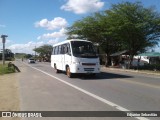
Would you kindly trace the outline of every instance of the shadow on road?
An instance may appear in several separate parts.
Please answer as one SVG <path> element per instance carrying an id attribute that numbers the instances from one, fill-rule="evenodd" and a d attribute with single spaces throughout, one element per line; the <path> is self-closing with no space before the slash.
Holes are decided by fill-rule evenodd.
<path id="1" fill-rule="evenodd" d="M 77 75 L 76 77 L 81 79 L 82 80 L 100 80 L 111 79 L 124 78 L 133 78 L 133 76 L 124 75 L 111 73 L 103 72 L 100 73 L 95 75 L 96 76 L 92 75 Z"/>

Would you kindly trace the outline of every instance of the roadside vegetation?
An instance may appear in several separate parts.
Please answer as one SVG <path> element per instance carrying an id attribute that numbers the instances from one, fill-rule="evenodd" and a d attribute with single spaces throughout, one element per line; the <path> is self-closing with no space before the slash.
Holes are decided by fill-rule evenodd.
<path id="1" fill-rule="evenodd" d="M 4 67 L 1 63 L 0 66 L 0 75 L 12 73 L 16 72 L 15 71 L 15 70 L 13 66 L 9 67 L 8 68 L 8 64 L 5 64 Z"/>
<path id="2" fill-rule="evenodd" d="M 97 51 L 100 57 L 100 63 L 106 66 L 110 66 L 112 65 L 113 57 L 111 57 L 112 54 L 118 52 L 123 51 L 127 51 L 127 62 L 128 66 L 127 68 L 133 69 L 137 69 L 137 67 L 133 67 L 131 64 L 135 55 L 146 52 L 146 51 L 151 50 L 156 46 L 157 46 L 160 41 L 160 13 L 158 13 L 156 9 L 151 6 L 152 7 L 144 7 L 142 3 L 140 2 L 121 2 L 123 3 L 114 4 L 108 9 L 103 11 L 94 13 L 79 20 L 75 21 L 72 25 L 67 28 L 67 30 L 66 34 L 68 35 L 68 39 L 85 39 L 93 42 L 97 47 Z M 39 55 L 35 57 L 40 61 L 46 61 L 50 62 L 50 58 L 52 50 L 52 46 L 50 45 L 44 45 L 34 49 L 33 50 Z M 160 61 L 153 65 L 149 64 L 144 66 L 139 66 L 138 70 L 155 70 L 156 68 L 157 72 L 160 68 L 159 67 Z M 160 60 L 160 58 L 156 57 Z M 117 64 L 120 64 L 120 60 L 119 63 Z"/>
<path id="3" fill-rule="evenodd" d="M 123 2 L 118 4 L 113 4 L 110 9 L 100 12 L 93 14 L 75 22 L 72 26 L 68 27 L 67 33 L 69 36 L 68 40 L 69 39 L 76 38 L 85 39 L 89 40 L 98 45 L 98 47 L 103 53 L 107 55 L 106 62 L 106 66 L 111 65 L 111 59 L 110 55 L 117 52 L 126 50 L 129 51 L 129 66 L 133 60 L 133 56 L 138 55 L 136 54 L 142 53 L 156 46 L 160 40 L 159 38 L 160 36 L 160 13 L 158 13 L 153 7 L 145 8 L 141 2 Z"/>
<path id="4" fill-rule="evenodd" d="M 12 61 L 14 60 L 14 53 L 11 53 L 13 52 L 9 49 L 5 49 L 5 60 Z M 2 60 L 2 53 L 0 51 L 0 60 Z"/>
<path id="5" fill-rule="evenodd" d="M 36 55 L 36 59 L 40 60 L 38 61 L 43 61 L 50 62 L 51 55 L 52 53 L 52 49 L 53 49 L 52 45 L 46 45 L 48 44 L 41 46 L 32 50 L 36 51 L 35 52 L 39 54 L 38 58 Z"/>
<path id="6" fill-rule="evenodd" d="M 6 61 L 4 66 L 2 63 L 2 53 L 0 53 L 0 75 L 12 73 L 16 72 L 15 71 L 15 70 L 14 66 L 12 66 L 8 67 L 9 60 L 10 61 L 14 61 L 15 60 L 14 56 L 14 52 L 13 54 L 12 51 L 9 49 L 5 49 L 5 61 Z"/>

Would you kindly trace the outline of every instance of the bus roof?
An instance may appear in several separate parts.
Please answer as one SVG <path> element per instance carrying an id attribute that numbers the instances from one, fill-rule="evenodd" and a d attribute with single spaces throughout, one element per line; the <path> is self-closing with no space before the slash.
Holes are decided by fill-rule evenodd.
<path id="1" fill-rule="evenodd" d="M 59 45 L 67 43 L 73 41 L 80 41 L 91 42 L 91 41 L 80 39 L 70 39 L 68 40 L 67 40 L 54 44 L 53 47 Z"/>

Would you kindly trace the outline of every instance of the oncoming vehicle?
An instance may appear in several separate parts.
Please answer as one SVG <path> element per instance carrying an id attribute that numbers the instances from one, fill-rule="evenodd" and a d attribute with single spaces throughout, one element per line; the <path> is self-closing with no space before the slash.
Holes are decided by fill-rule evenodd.
<path id="1" fill-rule="evenodd" d="M 35 59 L 31 58 L 29 60 L 28 58 L 28 63 L 35 63 Z"/>
<path id="2" fill-rule="evenodd" d="M 66 40 L 66 41 L 53 45 L 53 51 L 51 57 L 51 66 L 55 69 L 56 73 L 60 72 L 61 71 L 65 71 L 67 76 L 69 77 L 73 77 L 73 74 L 78 73 L 90 74 L 95 75 L 95 74 L 100 72 L 99 58 L 96 53 L 96 51 L 92 43 L 92 42 L 85 40 Z"/>

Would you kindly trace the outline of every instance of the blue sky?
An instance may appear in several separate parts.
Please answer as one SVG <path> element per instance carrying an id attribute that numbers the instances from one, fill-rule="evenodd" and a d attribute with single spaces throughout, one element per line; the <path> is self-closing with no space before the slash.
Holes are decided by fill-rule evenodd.
<path id="1" fill-rule="evenodd" d="M 44 44 L 53 44 L 64 40 L 67 36 L 64 34 L 66 30 L 65 28 L 72 25 L 75 21 L 81 19 L 86 16 L 91 14 L 91 13 L 108 9 L 113 4 L 119 3 L 123 1 L 127 1 L 134 2 L 138 0 L 136 0 L 0 0 L 0 35 L 4 34 L 8 35 L 8 36 L 6 44 L 6 48 L 11 49 L 14 53 L 18 52 L 29 53 L 35 53 L 31 50 L 36 47 L 34 46 L 38 47 Z M 145 7 L 147 7 L 154 6 L 159 13 L 160 11 L 160 1 L 158 0 L 139 0 L 140 1 L 142 2 Z M 2 49 L 2 43 L 0 38 L 0 49 Z M 160 48 L 156 48 L 155 50 L 160 52 Z"/>

